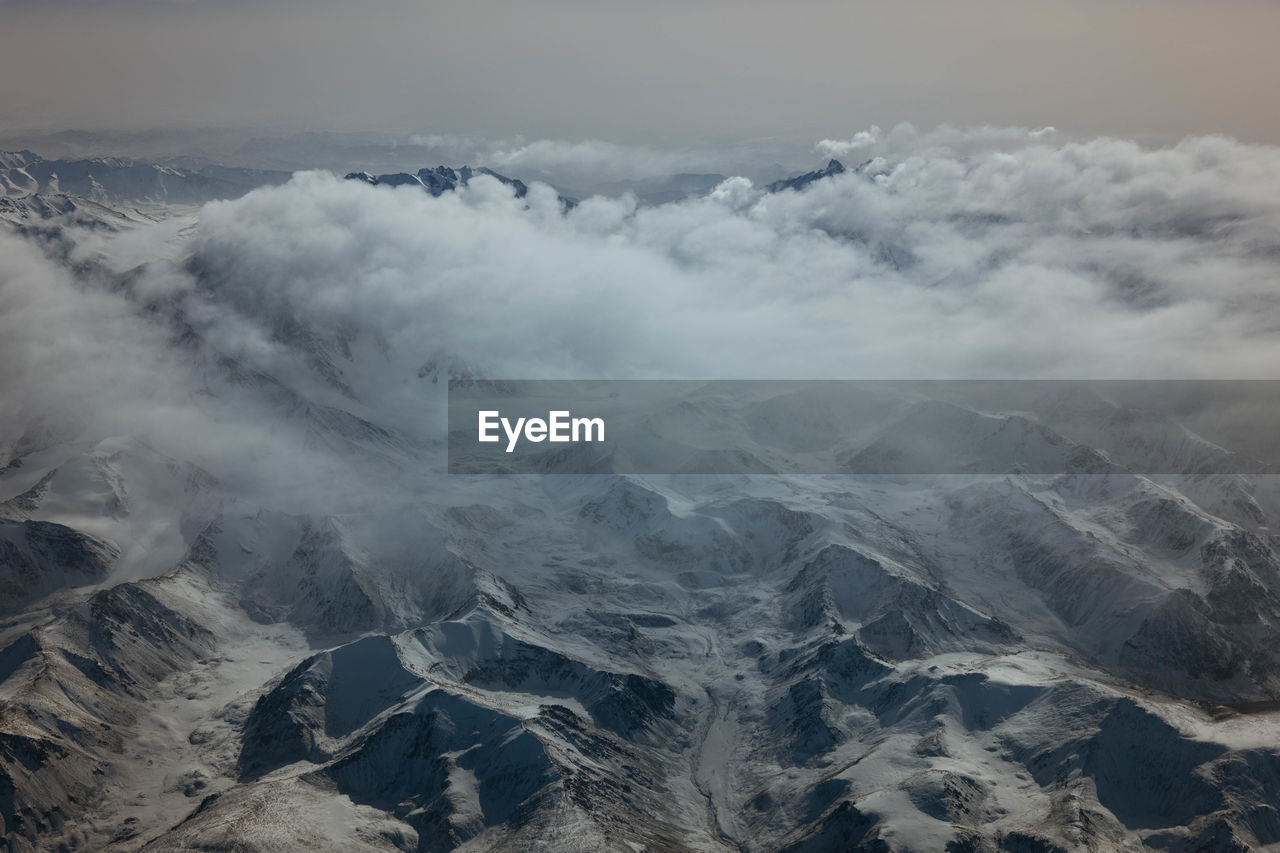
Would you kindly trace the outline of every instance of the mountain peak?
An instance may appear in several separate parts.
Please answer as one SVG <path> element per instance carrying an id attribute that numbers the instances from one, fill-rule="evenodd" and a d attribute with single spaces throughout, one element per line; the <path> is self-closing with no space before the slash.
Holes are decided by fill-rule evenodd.
<path id="1" fill-rule="evenodd" d="M 528 186 L 521 180 L 508 177 L 486 167 L 473 167 L 466 165 L 456 168 L 441 165 L 433 168 L 427 167 L 419 169 L 416 173 L 402 172 L 374 175 L 363 171 L 347 173 L 346 180 L 355 180 L 374 186 L 391 186 L 418 185 L 436 198 L 447 192 L 456 191 L 459 186 L 466 186 L 476 175 L 487 175 L 512 188 L 516 198 L 525 198 L 528 193 Z M 576 205 L 576 200 L 560 195 L 559 199 L 563 208 L 568 209 Z"/>
<path id="2" fill-rule="evenodd" d="M 832 158 L 824 169 L 811 171 L 794 177 L 776 181 L 767 185 L 767 191 L 775 193 L 790 189 L 791 190 L 799 191 L 816 181 L 844 173 L 847 169 L 839 160 Z"/>

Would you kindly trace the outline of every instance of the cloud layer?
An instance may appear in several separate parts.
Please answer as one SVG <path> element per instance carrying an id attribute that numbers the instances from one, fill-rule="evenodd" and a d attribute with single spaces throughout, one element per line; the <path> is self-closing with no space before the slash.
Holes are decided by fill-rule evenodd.
<path id="1" fill-rule="evenodd" d="M 593 198 L 563 216 L 550 189 L 535 187 L 527 200 L 515 200 L 496 182 L 477 180 L 467 191 L 434 199 L 409 190 L 372 189 L 319 174 L 300 175 L 290 185 L 205 209 L 194 250 L 223 273 L 220 298 L 245 316 L 292 316 L 333 330 L 341 324 L 385 335 L 391 353 L 413 364 L 443 348 L 496 374 L 573 376 L 898 377 L 1040 376 L 1059 377 L 1263 376 L 1273 373 L 1280 261 L 1280 151 L 1209 137 L 1154 151 L 1115 139 L 1054 143 L 1046 132 L 945 130 L 926 135 L 902 127 L 889 134 L 871 133 L 822 147 L 866 162 L 860 171 L 816 182 L 803 192 L 766 193 L 740 177 L 726 181 L 705 198 L 644 208 L 627 199 Z"/>
<path id="2" fill-rule="evenodd" d="M 496 378 L 964 378 L 968 377 L 1191 378 L 1275 377 L 1280 358 L 1280 151 L 1208 136 L 1154 151 L 1123 140 L 1062 141 L 1053 132 L 895 129 L 820 144 L 863 168 L 813 183 L 804 192 L 767 193 L 744 178 L 730 178 L 704 198 L 650 207 L 624 198 L 590 198 L 565 214 L 551 188 L 535 184 L 524 200 L 488 177 L 435 199 L 411 188 L 372 187 L 316 172 L 203 209 L 196 232 L 179 252 L 190 264 L 155 263 L 119 293 L 77 282 L 29 247 L 7 239 L 0 276 L 5 447 L 11 449 L 42 411 L 73 409 L 105 429 L 181 433 L 200 447 L 271 446 L 270 416 L 229 383 L 209 353 L 224 354 L 311 400 L 426 441 L 439 413 L 430 365 L 454 358 Z M 207 343 L 203 356 L 177 347 L 174 327 L 157 328 L 159 316 L 180 316 L 186 332 Z M 220 426 L 210 434 L 210 407 L 219 407 Z M 128 246 L 133 260 L 143 242 L 135 233 Z"/>

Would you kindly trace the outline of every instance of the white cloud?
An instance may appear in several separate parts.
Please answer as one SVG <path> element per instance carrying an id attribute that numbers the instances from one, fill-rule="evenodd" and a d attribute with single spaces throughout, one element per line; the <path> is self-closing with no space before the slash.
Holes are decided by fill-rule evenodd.
<path id="1" fill-rule="evenodd" d="M 489 140 L 436 134 L 410 136 L 406 142 L 420 150 L 415 156 L 425 156 L 444 163 L 483 165 L 514 177 L 538 179 L 584 191 L 617 192 L 619 188 L 644 182 L 665 179 L 677 174 L 729 174 L 776 170 L 778 163 L 798 166 L 808 154 L 806 147 L 795 143 L 758 141 L 729 147 L 696 147 L 672 150 L 640 145 L 627 145 L 595 139 L 574 140 L 513 138 L 502 140 Z"/>
<path id="2" fill-rule="evenodd" d="M 551 188 L 535 185 L 523 201 L 488 177 L 438 199 L 409 188 L 370 187 L 317 172 L 204 209 L 190 249 L 198 275 L 161 263 L 132 287 L 154 303 L 180 308 L 194 331 L 223 351 L 321 402 L 330 402 L 411 436 L 431 437 L 438 398 L 417 371 L 443 352 L 499 377 L 1271 377 L 1280 361 L 1280 150 L 1209 137 L 1154 151 L 1114 138 L 1071 143 L 1021 131 L 939 131 L 928 135 L 901 128 L 852 140 L 877 158 L 867 170 L 815 182 L 803 193 L 768 194 L 742 177 L 727 180 L 705 198 L 645 208 L 630 198 L 590 198 L 565 216 Z M 221 381 L 209 363 L 195 364 L 122 297 L 75 287 L 60 269 L 7 239 L 0 304 L 4 436 L 10 447 L 40 408 L 67 400 L 113 428 L 172 433 L 196 448 L 273 447 L 266 410 Z M 219 396 L 191 399 L 203 384 Z M 211 405 L 223 420 L 210 432 Z"/>
<path id="3" fill-rule="evenodd" d="M 1197 138 L 1160 151 L 1113 139 L 1053 144 L 1020 130 L 918 132 L 900 128 L 863 138 L 881 158 L 869 172 L 820 181 L 803 193 L 765 194 L 741 178 L 728 181 L 704 199 L 637 209 L 629 200 L 594 199 L 562 218 L 545 195 L 528 210 L 493 182 L 476 182 L 468 192 L 432 199 L 415 192 L 373 190 L 315 175 L 205 211 L 199 253 L 230 266 L 228 280 L 254 284 L 234 297 L 255 317 L 262 299 L 279 300 L 274 309 L 381 331 L 411 362 L 438 345 L 507 374 L 710 376 L 1265 375 L 1278 346 L 1263 331 L 1275 320 L 1276 230 L 1280 220 L 1280 152 L 1218 138 Z"/>

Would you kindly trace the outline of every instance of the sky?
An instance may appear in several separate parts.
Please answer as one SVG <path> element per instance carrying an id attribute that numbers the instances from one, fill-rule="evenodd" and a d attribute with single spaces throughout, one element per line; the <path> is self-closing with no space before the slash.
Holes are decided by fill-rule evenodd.
<path id="1" fill-rule="evenodd" d="M 927 0 L 650 0 L 367 0 L 0 0 L 0 124 L 9 135 L 69 129 L 130 130 L 228 126 L 608 140 L 620 143 L 673 146 L 759 139 L 840 137 L 871 125 L 1056 127 L 1073 134 L 1166 139 L 1217 132 L 1250 142 L 1280 143 L 1280 112 L 1272 108 L 1280 64 L 1273 37 L 1280 29 L 1280 3 L 1264 0 Z"/>

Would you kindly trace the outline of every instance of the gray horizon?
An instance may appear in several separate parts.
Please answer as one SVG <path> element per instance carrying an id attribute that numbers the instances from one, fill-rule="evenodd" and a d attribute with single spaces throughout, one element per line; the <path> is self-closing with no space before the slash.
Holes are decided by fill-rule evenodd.
<path id="1" fill-rule="evenodd" d="M 584 138 L 663 147 L 839 138 L 873 125 L 1057 127 L 1068 134 L 1163 138 L 1220 133 L 1249 142 L 1280 143 L 1280 114 L 1268 108 L 1270 82 L 1280 77 L 1280 55 L 1270 49 L 1270 34 L 1280 31 L 1280 5 L 1252 0 L 1208 4 L 1189 0 L 1141 0 L 1016 3 L 1006 0 L 835 3 L 817 0 L 786 4 L 708 0 L 688 5 L 489 0 L 467 3 L 384 0 L 359 6 L 335 0 L 212 3 L 141 0 L 42 3 L 0 0 L 0 126 L 10 139 L 70 129 L 98 132 L 236 127 L 457 134 L 474 137 Z"/>

